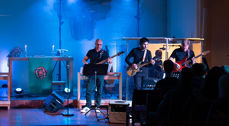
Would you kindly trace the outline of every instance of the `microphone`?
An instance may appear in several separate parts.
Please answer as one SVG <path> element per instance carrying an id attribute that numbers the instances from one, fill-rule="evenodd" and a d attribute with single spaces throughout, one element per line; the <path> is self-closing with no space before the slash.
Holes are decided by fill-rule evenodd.
<path id="1" fill-rule="evenodd" d="M 163 48 L 159 48 L 159 49 L 164 50 L 167 48 L 161 47 Z"/>

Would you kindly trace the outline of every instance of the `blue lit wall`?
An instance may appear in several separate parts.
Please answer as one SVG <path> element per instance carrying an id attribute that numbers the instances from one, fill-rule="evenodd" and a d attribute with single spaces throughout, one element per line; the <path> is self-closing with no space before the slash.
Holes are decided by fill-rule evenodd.
<path id="1" fill-rule="evenodd" d="M 77 86 L 77 73 L 83 65 L 82 60 L 88 50 L 94 48 L 94 42 L 97 38 L 101 38 L 104 42 L 104 46 L 108 47 L 110 55 L 113 55 L 118 52 L 126 49 L 126 43 L 120 37 L 134 37 L 138 36 L 138 22 L 137 18 L 138 6 L 138 0 L 62 0 L 60 5 L 60 0 L 1 0 L 0 3 L 0 60 L 0 72 L 8 71 L 7 62 L 7 56 L 11 49 L 16 46 L 24 47 L 26 43 L 28 46 L 28 56 L 47 56 L 51 55 L 51 48 L 53 43 L 55 45 L 55 49 L 59 48 L 59 19 L 61 14 L 62 22 L 61 29 L 62 39 L 62 48 L 69 50 L 68 55 L 74 57 L 74 80 L 73 84 Z M 171 2 L 171 0 L 139 0 L 139 36 L 161 37 L 171 35 L 183 36 L 183 33 L 190 28 L 193 30 L 193 25 L 192 25 L 181 32 L 182 27 L 178 27 L 179 21 L 184 22 L 188 20 L 184 19 L 173 19 L 173 16 L 176 16 L 176 10 L 172 8 L 176 4 Z M 115 71 L 125 71 L 125 63 L 124 61 L 125 55 L 123 55 L 113 60 Z M 18 75 L 14 79 L 14 86 L 20 85 L 21 83 L 25 83 L 28 81 L 21 82 L 25 75 Z M 26 69 L 27 65 L 25 63 L 24 66 L 19 69 L 19 65 L 15 65 L 14 69 L 20 72 Z M 136 47 L 138 43 L 135 42 L 131 43 L 130 48 Z M 192 11 L 187 9 L 191 15 L 196 15 Z M 181 17 L 186 15 L 182 13 Z M 188 32 L 185 36 L 191 34 Z M 183 2 L 176 0 L 179 2 L 183 3 Z"/>
<path id="2" fill-rule="evenodd" d="M 184 38 L 195 37 L 201 37 L 199 36 L 197 30 L 198 32 L 197 26 L 199 21 L 198 20 L 198 0 L 167 0 L 167 36 L 170 37 Z"/>

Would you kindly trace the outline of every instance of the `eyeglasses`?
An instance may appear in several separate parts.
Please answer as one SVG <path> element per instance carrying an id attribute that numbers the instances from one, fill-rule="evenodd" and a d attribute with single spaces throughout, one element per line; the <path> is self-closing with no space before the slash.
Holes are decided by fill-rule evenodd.
<path id="1" fill-rule="evenodd" d="M 97 44 L 95 45 L 101 46 L 104 44 Z"/>

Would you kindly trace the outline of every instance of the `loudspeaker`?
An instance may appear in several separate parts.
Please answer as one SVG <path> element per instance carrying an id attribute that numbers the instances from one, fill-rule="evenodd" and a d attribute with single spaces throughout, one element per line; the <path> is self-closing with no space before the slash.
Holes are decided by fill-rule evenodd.
<path id="1" fill-rule="evenodd" d="M 129 104 L 130 103 L 123 101 L 112 101 L 109 104 L 109 106 L 108 110 L 109 108 L 108 114 L 109 112 L 109 122 L 112 123 L 126 123 L 126 118 L 127 112 L 126 114 Z"/>
<path id="2" fill-rule="evenodd" d="M 52 94 L 48 96 L 45 101 L 44 108 L 46 111 L 52 112 L 56 112 L 60 109 L 63 108 L 64 98 L 63 98 L 54 91 L 55 92 L 50 93 Z"/>

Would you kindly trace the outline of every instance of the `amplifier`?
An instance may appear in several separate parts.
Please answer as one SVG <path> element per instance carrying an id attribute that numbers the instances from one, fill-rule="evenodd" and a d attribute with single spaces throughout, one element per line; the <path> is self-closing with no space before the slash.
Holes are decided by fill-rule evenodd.
<path id="1" fill-rule="evenodd" d="M 109 112 L 109 119 L 110 123 L 126 123 L 126 116 L 127 112 L 126 114 L 129 104 L 130 103 L 123 101 L 113 101 L 109 103 L 108 114 Z"/>

